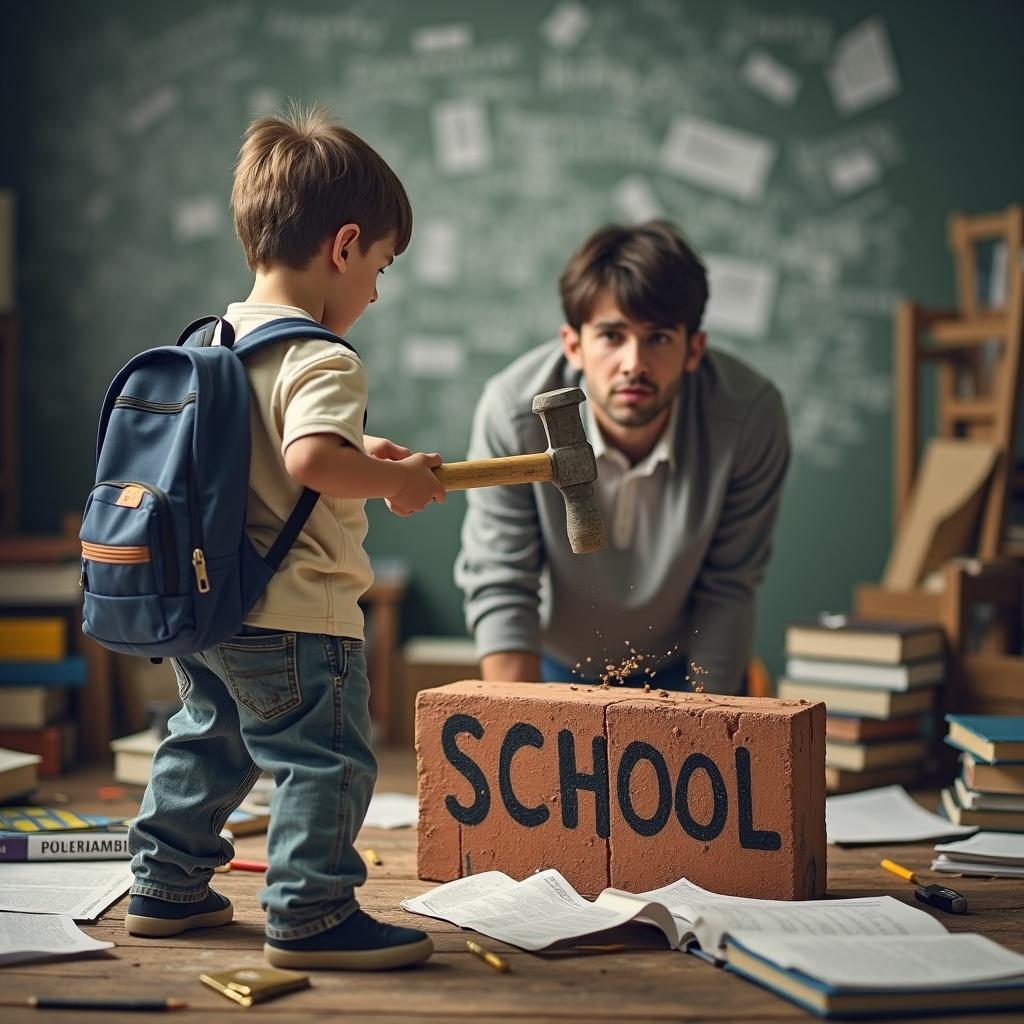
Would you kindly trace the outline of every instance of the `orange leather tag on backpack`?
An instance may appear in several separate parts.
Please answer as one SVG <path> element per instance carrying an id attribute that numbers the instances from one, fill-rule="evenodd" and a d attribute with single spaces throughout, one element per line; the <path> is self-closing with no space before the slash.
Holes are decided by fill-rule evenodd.
<path id="1" fill-rule="evenodd" d="M 115 504 L 119 506 L 134 508 L 138 508 L 140 505 L 145 492 L 143 488 L 133 485 L 128 485 L 123 488 Z"/>

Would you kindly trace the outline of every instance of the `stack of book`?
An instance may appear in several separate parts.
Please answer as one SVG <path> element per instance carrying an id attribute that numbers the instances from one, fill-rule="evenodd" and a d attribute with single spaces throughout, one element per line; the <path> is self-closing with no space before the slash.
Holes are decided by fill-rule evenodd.
<path id="1" fill-rule="evenodd" d="M 998 715 L 951 715 L 946 716 L 948 727 L 946 742 L 960 751 L 962 770 L 952 786 L 942 790 L 942 807 L 947 817 L 956 823 L 994 831 L 1024 832 L 1024 716 Z"/>
<path id="2" fill-rule="evenodd" d="M 964 840 L 936 845 L 935 851 L 938 856 L 932 861 L 931 870 L 936 872 L 978 876 L 1024 878 L 1024 833 L 981 831 Z"/>
<path id="3" fill-rule="evenodd" d="M 6 615 L 0 618 L 0 746 L 36 755 L 40 758 L 39 773 L 44 776 L 57 775 L 74 762 L 75 729 L 68 717 L 68 690 L 85 684 L 87 668 L 84 658 L 68 654 L 67 621 L 61 616 L 32 616 Z"/>
<path id="4" fill-rule="evenodd" d="M 0 748 L 0 800 L 5 800 L 25 797 L 35 789 L 38 781 L 38 771 L 40 758 L 36 755 Z"/>
<path id="5" fill-rule="evenodd" d="M 791 624 L 786 634 L 786 676 L 778 682 L 778 697 L 819 701 L 826 703 L 826 784 L 830 792 L 847 792 L 898 783 L 914 784 L 928 755 L 936 688 L 945 678 L 944 637 L 939 625 L 865 621 L 839 616 L 823 616 L 816 622 Z"/>

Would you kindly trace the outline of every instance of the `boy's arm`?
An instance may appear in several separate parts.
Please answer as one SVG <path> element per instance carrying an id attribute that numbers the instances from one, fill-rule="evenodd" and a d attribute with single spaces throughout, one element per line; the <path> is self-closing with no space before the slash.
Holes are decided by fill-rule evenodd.
<path id="1" fill-rule="evenodd" d="M 771 549 L 772 539 L 790 454 L 788 425 L 781 397 L 775 388 L 768 388 L 755 400 L 743 429 L 743 442 L 715 532 L 688 600 L 685 617 L 689 625 L 687 647 L 690 679 L 715 693 L 742 693 L 753 641 L 755 609 L 755 588 L 761 582 Z"/>
<path id="2" fill-rule="evenodd" d="M 384 460 L 365 454 L 336 434 L 310 434 L 296 439 L 285 448 L 285 467 L 289 474 L 301 484 L 327 496 L 345 499 L 387 498 L 393 510 L 400 515 L 418 511 L 432 502 L 442 503 L 447 495 L 431 469 L 442 462 L 438 453 L 415 453 L 399 460 Z"/>

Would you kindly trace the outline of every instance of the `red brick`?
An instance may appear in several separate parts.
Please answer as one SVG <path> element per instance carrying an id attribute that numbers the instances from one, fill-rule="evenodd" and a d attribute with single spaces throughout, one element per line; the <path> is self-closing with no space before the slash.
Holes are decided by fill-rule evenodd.
<path id="1" fill-rule="evenodd" d="M 467 681 L 423 691 L 418 695 L 416 728 L 420 811 L 418 865 L 420 878 L 443 881 L 495 868 L 521 879 L 539 868 L 557 867 L 579 891 L 592 896 L 608 885 L 641 892 L 683 876 L 718 892 L 767 898 L 804 899 L 820 896 L 825 889 L 824 780 L 824 705 L 807 702 L 673 693 L 667 696 L 618 688 Z M 571 735 L 577 773 L 594 772 L 593 740 L 607 751 L 606 804 L 587 789 L 569 785 L 569 766 L 559 764 L 560 735 L 563 752 Z M 625 753 L 633 756 L 627 796 L 620 797 L 618 779 Z M 684 796 L 677 796 L 683 763 L 693 772 Z M 503 745 L 512 754 L 503 787 L 500 762 Z M 719 775 L 717 819 L 709 780 Z M 605 827 L 598 825 L 598 803 L 608 808 Z M 482 736 L 456 730 L 476 721 Z M 453 732 L 446 755 L 442 737 L 446 725 Z M 566 826 L 563 811 L 571 822 L 575 795 L 576 827 Z M 747 818 L 741 835 L 741 810 Z"/>

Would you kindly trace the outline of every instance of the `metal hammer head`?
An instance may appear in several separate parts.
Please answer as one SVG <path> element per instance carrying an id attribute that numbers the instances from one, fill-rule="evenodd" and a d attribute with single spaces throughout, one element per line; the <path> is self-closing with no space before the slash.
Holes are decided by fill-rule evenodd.
<path id="1" fill-rule="evenodd" d="M 580 405 L 586 399 L 582 390 L 578 387 L 559 389 L 536 395 L 531 408 L 542 420 L 548 440 L 553 469 L 552 481 L 561 491 L 565 500 L 568 537 L 573 553 L 588 553 L 603 549 L 606 545 L 604 525 L 595 500 L 593 483 L 597 475 L 596 459 L 583 429 Z"/>

